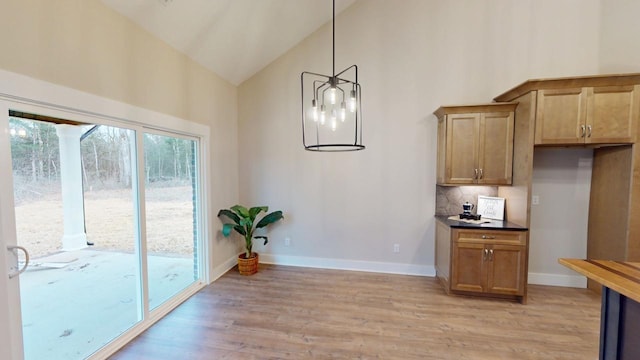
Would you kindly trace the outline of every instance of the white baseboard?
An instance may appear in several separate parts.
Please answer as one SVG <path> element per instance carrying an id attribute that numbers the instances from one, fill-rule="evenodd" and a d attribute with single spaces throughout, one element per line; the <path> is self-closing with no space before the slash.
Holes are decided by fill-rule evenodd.
<path id="1" fill-rule="evenodd" d="M 260 253 L 260 262 L 267 264 L 343 270 L 409 275 L 434 277 L 436 274 L 434 266 L 379 262 L 340 259 L 336 259 L 309 257 L 268 254 Z M 528 283 L 538 285 L 557 286 L 581 288 L 586 288 L 586 277 L 578 275 L 563 275 L 543 273 L 528 273 Z M 213 269 L 210 278 L 210 283 L 216 280 L 237 264 L 237 255 L 234 255 Z"/>
<path id="2" fill-rule="evenodd" d="M 354 260 L 321 258 L 270 254 L 266 254 L 260 253 L 260 262 L 268 264 L 330 269 L 384 273 L 435 277 L 435 266 L 392 263 Z"/>
<path id="3" fill-rule="evenodd" d="M 233 256 L 226 260 L 224 262 L 213 269 L 212 269 L 209 280 L 209 283 L 212 283 L 219 278 L 236 265 L 237 265 L 237 261 L 238 255 L 233 255 Z"/>
<path id="4" fill-rule="evenodd" d="M 578 275 L 564 275 L 541 273 L 528 273 L 528 283 L 531 284 L 541 285 L 556 286 L 570 287 L 581 288 L 586 288 L 587 284 L 586 277 Z"/>

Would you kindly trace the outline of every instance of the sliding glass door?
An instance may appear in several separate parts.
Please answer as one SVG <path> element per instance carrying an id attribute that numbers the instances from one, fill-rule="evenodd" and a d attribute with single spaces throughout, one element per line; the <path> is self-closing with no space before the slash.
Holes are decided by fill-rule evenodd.
<path id="1" fill-rule="evenodd" d="M 12 177 L 15 226 L 15 244 L 30 251 L 30 263 L 19 279 L 21 323 L 25 359 L 84 359 L 127 332 L 153 318 L 155 313 L 165 313 L 178 302 L 183 293 L 203 286 L 202 202 L 198 138 L 121 123 L 89 122 L 75 114 L 32 112 L 8 105 L 4 110 L 2 122 L 8 130 L 1 140 L 10 143 L 12 169 L 0 169 Z M 15 252 L 18 267 L 25 265 L 27 258 L 20 252 Z"/>
<path id="2" fill-rule="evenodd" d="M 20 285 L 25 359 L 83 359 L 121 334 L 142 319 L 141 313 L 139 252 L 135 251 L 138 237 L 134 219 L 137 215 L 136 197 L 132 187 L 136 173 L 132 171 L 131 158 L 133 131 L 109 126 L 55 124 L 50 122 L 11 117 L 10 126 L 17 242 L 31 253 L 31 264 L 21 278 Z"/>
<path id="3" fill-rule="evenodd" d="M 145 133 L 144 138 L 145 188 L 145 197 L 147 261 L 149 276 L 149 305 L 152 310 L 198 279 L 199 274 L 198 253 L 198 185 L 196 153 L 197 145 L 196 141 L 175 136 Z"/>

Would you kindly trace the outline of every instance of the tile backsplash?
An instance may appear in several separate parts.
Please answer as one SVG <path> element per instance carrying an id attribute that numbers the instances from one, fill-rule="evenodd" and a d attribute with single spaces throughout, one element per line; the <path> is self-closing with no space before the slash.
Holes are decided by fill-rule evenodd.
<path id="1" fill-rule="evenodd" d="M 477 205 L 477 201 L 478 195 L 490 196 L 494 197 L 498 196 L 498 186 L 442 186 L 436 185 L 436 215 L 451 215 L 460 214 L 462 211 L 462 204 L 468 201 L 470 203 Z M 475 207 L 472 212 L 475 213 Z"/>

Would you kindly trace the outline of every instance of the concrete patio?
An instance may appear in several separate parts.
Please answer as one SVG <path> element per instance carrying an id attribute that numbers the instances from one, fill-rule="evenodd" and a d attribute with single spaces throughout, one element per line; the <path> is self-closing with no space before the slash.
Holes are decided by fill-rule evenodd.
<path id="1" fill-rule="evenodd" d="M 139 298 L 137 268 L 138 259 L 135 254 L 129 253 L 85 249 L 65 252 L 33 260 L 29 268 L 20 278 L 23 326 L 25 349 L 25 359 L 48 359 L 52 360 L 83 359 L 135 324 L 139 319 Z M 150 255 L 148 259 L 150 308 L 153 309 L 194 281 L 193 258 Z"/>

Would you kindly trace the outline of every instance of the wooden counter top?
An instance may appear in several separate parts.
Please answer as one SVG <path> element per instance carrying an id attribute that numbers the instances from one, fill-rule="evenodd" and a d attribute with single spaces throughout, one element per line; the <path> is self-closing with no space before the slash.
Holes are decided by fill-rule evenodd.
<path id="1" fill-rule="evenodd" d="M 571 259 L 560 258 L 559 263 L 609 288 L 640 303 L 640 263 L 636 262 L 628 262 L 604 260 L 593 260 Z"/>

